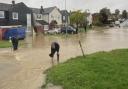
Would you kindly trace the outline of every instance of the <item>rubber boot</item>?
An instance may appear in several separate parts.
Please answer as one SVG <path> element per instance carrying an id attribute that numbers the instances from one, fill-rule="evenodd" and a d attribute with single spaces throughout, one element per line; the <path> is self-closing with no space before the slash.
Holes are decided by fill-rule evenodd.
<path id="1" fill-rule="evenodd" d="M 57 54 L 57 61 L 59 64 L 59 54 Z"/>

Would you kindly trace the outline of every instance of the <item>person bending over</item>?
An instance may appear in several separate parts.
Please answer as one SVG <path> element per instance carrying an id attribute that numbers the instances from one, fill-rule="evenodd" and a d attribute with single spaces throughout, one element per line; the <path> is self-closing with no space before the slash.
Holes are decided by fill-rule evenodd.
<path id="1" fill-rule="evenodd" d="M 52 64 L 53 62 L 53 58 L 55 53 L 57 52 L 57 61 L 59 64 L 59 51 L 60 47 L 59 43 L 55 42 L 52 42 L 51 45 L 51 53 L 49 55 L 52 59 Z"/>

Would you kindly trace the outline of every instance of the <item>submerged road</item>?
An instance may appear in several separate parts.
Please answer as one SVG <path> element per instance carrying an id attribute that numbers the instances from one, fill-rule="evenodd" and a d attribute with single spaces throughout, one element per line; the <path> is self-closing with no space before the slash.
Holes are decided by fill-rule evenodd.
<path id="1" fill-rule="evenodd" d="M 51 61 L 48 55 L 50 52 L 50 43 L 53 41 L 57 41 L 59 42 L 61 47 L 60 52 L 60 61 L 63 62 L 72 57 L 75 57 L 79 55 L 82 55 L 81 50 L 79 44 L 79 40 L 81 41 L 84 51 L 87 54 L 99 51 L 107 51 L 115 49 L 126 48 L 128 48 L 128 29 L 118 28 L 113 28 L 109 29 L 95 29 L 88 31 L 86 32 L 88 33 L 81 33 L 77 35 L 73 35 L 65 37 L 66 36 L 41 36 L 29 37 L 23 42 L 26 44 L 22 47 L 20 47 L 18 51 L 14 52 L 13 52 L 9 49 L 1 50 L 0 53 L 0 89 L 40 89 L 42 84 L 45 82 L 45 76 L 43 73 L 45 70 L 52 66 Z M 54 60 L 54 61 L 56 65 L 56 60 Z"/>

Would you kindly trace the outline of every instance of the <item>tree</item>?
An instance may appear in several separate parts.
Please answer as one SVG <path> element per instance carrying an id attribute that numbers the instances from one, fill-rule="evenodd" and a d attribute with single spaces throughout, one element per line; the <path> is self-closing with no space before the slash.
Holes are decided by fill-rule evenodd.
<path id="1" fill-rule="evenodd" d="M 80 12 L 82 11 L 80 10 L 72 12 L 71 11 L 70 20 L 71 24 L 74 25 L 78 26 L 83 24 L 85 19 L 84 20 L 85 16 L 84 13 Z"/>
<path id="2" fill-rule="evenodd" d="M 115 19 L 118 20 L 119 19 L 120 11 L 121 10 L 117 9 L 115 11 Z"/>
<path id="3" fill-rule="evenodd" d="M 99 20 L 104 24 L 107 24 L 108 23 L 108 19 L 110 15 L 111 14 L 110 9 L 104 8 L 100 10 L 100 16 Z"/>
<path id="4" fill-rule="evenodd" d="M 126 10 L 123 10 L 122 14 L 122 18 L 127 19 L 128 18 L 128 14 Z"/>
<path id="5" fill-rule="evenodd" d="M 49 28 L 52 29 L 56 27 L 57 25 L 57 21 L 56 20 L 52 20 L 50 24 L 49 23 Z"/>
<path id="6" fill-rule="evenodd" d="M 115 12 L 116 15 L 119 15 L 120 14 L 120 10 L 118 9 L 116 9 Z"/>
<path id="7" fill-rule="evenodd" d="M 100 26 L 104 25 L 103 24 L 100 20 L 100 14 L 98 13 L 94 13 L 92 14 L 93 16 L 93 25 Z"/>

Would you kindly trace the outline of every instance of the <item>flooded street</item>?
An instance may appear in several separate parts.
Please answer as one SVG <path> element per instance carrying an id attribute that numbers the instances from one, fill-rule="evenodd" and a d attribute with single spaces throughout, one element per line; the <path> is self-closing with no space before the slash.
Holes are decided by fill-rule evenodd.
<path id="1" fill-rule="evenodd" d="M 120 28 L 113 28 L 109 29 L 96 29 L 90 30 L 85 33 L 81 33 L 77 35 L 71 35 L 63 36 L 58 35 L 56 36 L 50 36 L 46 35 L 46 36 L 41 35 L 32 37 L 31 36 L 27 37 L 23 44 L 19 49 L 18 51 L 14 52 L 12 52 L 10 48 L 5 50 L 1 49 L 0 54 L 0 89 L 40 89 L 41 85 L 45 82 L 45 76 L 43 73 L 46 69 L 52 66 L 51 61 L 48 55 L 50 52 L 50 46 L 51 42 L 56 41 L 60 43 L 60 61 L 63 62 L 72 57 L 76 57 L 77 56 L 82 55 L 81 50 L 79 44 L 79 40 L 81 41 L 85 54 L 88 54 L 99 51 L 107 51 L 115 49 L 126 48 L 128 48 L 128 29 Z M 56 55 L 54 59 L 56 65 Z"/>

